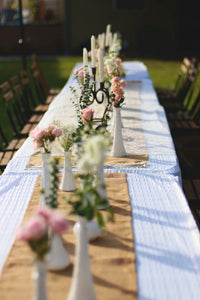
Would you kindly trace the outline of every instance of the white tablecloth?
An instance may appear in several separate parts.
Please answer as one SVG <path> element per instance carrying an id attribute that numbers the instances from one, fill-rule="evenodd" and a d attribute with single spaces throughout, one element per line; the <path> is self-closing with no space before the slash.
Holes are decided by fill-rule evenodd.
<path id="1" fill-rule="evenodd" d="M 178 162 L 163 107 L 159 105 L 157 97 L 146 67 L 142 62 L 125 62 L 126 79 L 129 83 L 126 90 L 126 105 L 122 110 L 123 136 L 125 140 L 125 146 L 128 152 L 138 154 L 147 152 L 149 160 L 146 168 L 130 168 L 106 169 L 105 172 L 126 172 L 132 209 L 133 221 L 133 228 L 135 239 L 136 262 L 138 277 L 138 297 L 143 300 L 152 299 L 199 299 L 200 291 L 200 235 L 182 190 L 180 180 L 181 176 Z M 0 179 L 0 220 L 1 224 L 0 229 L 0 270 L 2 268 L 13 242 L 13 234 L 15 229 L 21 221 L 32 193 L 37 177 L 41 173 L 41 169 L 25 171 L 24 169 L 32 153 L 32 142 L 29 137 L 9 164 Z M 44 126 L 54 120 L 63 105 L 69 114 L 73 115 L 73 107 L 69 100 L 70 91 L 69 87 L 76 84 L 72 76 L 50 106 L 40 124 Z M 144 140 L 140 139 L 143 134 Z M 140 81 L 139 83 L 129 81 Z M 69 118 L 70 121 L 76 118 Z"/>

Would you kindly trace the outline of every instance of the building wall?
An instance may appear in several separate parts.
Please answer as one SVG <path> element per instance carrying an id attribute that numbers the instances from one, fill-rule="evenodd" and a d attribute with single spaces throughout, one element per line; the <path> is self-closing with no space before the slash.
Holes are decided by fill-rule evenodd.
<path id="1" fill-rule="evenodd" d="M 62 23 L 58 23 L 56 24 L 26 25 L 24 29 L 24 33 L 26 45 L 26 53 L 30 54 L 34 52 L 38 54 L 46 54 L 50 55 L 59 54 L 64 54 L 65 49 L 64 38 L 64 27 Z M 21 49 L 18 43 L 20 36 L 20 26 L 0 26 L 0 37 L 1 41 L 0 46 L 0 55 L 21 55 Z"/>
<path id="2" fill-rule="evenodd" d="M 175 26 L 175 0 L 138 0 L 138 3 L 144 2 L 144 9 L 139 10 L 135 9 L 120 10 L 116 9 L 115 0 L 59 0 L 57 10 L 60 19 L 64 13 L 64 21 L 56 24 L 51 23 L 43 24 L 25 24 L 25 36 L 28 53 L 34 51 L 39 54 L 82 54 L 83 47 L 87 47 L 90 51 L 90 38 L 93 34 L 96 36 L 100 33 L 104 32 L 108 23 L 112 25 L 112 32 L 120 31 L 123 43 L 123 48 L 122 52 L 126 55 L 134 57 L 137 56 L 144 56 L 159 57 L 173 56 L 176 51 Z M 20 49 L 17 42 L 20 36 L 20 31 L 19 26 L 0 26 L 0 55 L 16 55 L 20 53 Z M 44 0 L 48 3 L 49 9 L 53 5 L 50 0 Z M 131 0 L 123 0 L 123 2 L 129 3 L 134 2 Z"/>
<path id="3" fill-rule="evenodd" d="M 120 31 L 122 36 L 124 52 L 132 56 L 138 55 L 161 56 L 171 55 L 176 51 L 175 32 L 175 0 L 146 0 L 144 10 L 117 10 L 115 7 L 115 0 L 103 0 L 99 1 L 89 0 L 72 0 L 69 1 L 68 14 L 68 23 L 70 34 L 69 38 L 70 50 L 73 53 L 81 53 L 83 45 L 90 47 L 89 43 L 89 39 L 92 34 L 97 35 L 97 34 L 105 31 L 106 26 L 108 23 L 112 25 L 112 31 Z"/>

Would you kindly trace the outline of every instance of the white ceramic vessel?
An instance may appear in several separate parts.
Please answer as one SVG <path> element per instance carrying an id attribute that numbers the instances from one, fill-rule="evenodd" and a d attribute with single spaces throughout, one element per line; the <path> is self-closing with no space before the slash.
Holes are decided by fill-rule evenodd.
<path id="1" fill-rule="evenodd" d="M 60 186 L 60 189 L 66 191 L 74 191 L 76 188 L 76 186 L 72 170 L 71 159 L 71 152 L 64 152 L 64 166 L 62 178 Z"/>
<path id="2" fill-rule="evenodd" d="M 69 293 L 67 299 L 68 300 L 97 300 L 94 289 L 93 280 L 90 268 L 90 263 L 88 251 L 88 246 L 87 225 L 87 221 L 86 219 L 82 217 L 78 217 L 77 223 L 78 222 L 79 224 L 77 234 L 77 239 L 75 251 L 75 266 L 74 266 L 72 282 Z"/>
<path id="3" fill-rule="evenodd" d="M 122 133 L 121 118 L 121 108 L 119 107 L 113 107 L 113 111 L 115 120 L 114 123 L 113 138 L 113 142 L 111 152 L 111 156 L 116 157 L 122 157 L 126 156 L 126 152 L 124 146 Z"/>
<path id="4" fill-rule="evenodd" d="M 70 257 L 64 246 L 61 238 L 59 234 L 52 234 L 50 249 L 50 250 L 47 257 L 47 266 L 48 270 L 61 270 L 67 268 L 70 264 Z"/>

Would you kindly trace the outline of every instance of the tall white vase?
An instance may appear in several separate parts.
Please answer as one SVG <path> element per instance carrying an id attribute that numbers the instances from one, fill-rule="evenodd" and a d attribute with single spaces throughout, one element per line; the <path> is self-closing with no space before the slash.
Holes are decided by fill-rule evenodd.
<path id="1" fill-rule="evenodd" d="M 96 238 L 100 236 L 102 231 L 97 221 L 93 219 L 94 220 L 88 221 L 87 222 L 87 232 L 88 240 L 91 241 L 95 240 Z M 80 230 L 80 223 L 78 222 L 76 222 L 73 228 L 73 230 L 75 234 L 76 235 L 77 235 L 79 230 Z"/>
<path id="2" fill-rule="evenodd" d="M 113 111 L 112 113 L 111 122 L 111 133 L 115 132 L 114 131 L 115 126 L 115 122 L 116 114 L 115 115 Z M 120 118 L 121 124 L 121 128 L 125 127 L 123 125 L 122 118 Z"/>
<path id="3" fill-rule="evenodd" d="M 45 190 L 44 197 L 45 195 L 45 198 L 49 196 L 50 194 L 50 160 L 51 154 L 49 153 L 42 153 L 42 160 L 43 162 L 42 173 L 41 188 Z"/>
<path id="4" fill-rule="evenodd" d="M 74 266 L 72 282 L 69 293 L 67 299 L 68 300 L 95 300 L 97 299 L 95 294 L 92 275 L 90 269 L 90 263 L 88 251 L 88 247 L 87 226 L 87 222 L 86 218 L 80 217 L 79 216 L 77 222 L 79 222 L 79 229 L 77 232 L 77 238 L 75 252 L 75 266 Z"/>
<path id="5" fill-rule="evenodd" d="M 64 166 L 62 178 L 60 186 L 60 189 L 66 191 L 74 191 L 76 188 L 76 186 L 74 178 L 72 171 L 71 158 L 71 152 L 64 152 Z"/>
<path id="6" fill-rule="evenodd" d="M 59 234 L 52 234 L 51 242 L 50 246 L 50 250 L 47 257 L 47 266 L 48 270 L 61 270 L 67 268 L 70 264 L 70 257 L 68 253 L 64 247 L 62 240 Z"/>
<path id="7" fill-rule="evenodd" d="M 33 275 L 34 287 L 32 300 L 47 300 L 46 285 L 46 264 L 44 261 L 36 260 L 35 260 L 33 264 Z"/>
<path id="8" fill-rule="evenodd" d="M 124 146 L 122 133 L 121 120 L 121 108 L 119 107 L 113 107 L 114 119 L 115 119 L 114 123 L 113 138 L 113 142 L 111 152 L 111 156 L 118 157 L 122 157 L 126 156 L 126 152 Z"/>

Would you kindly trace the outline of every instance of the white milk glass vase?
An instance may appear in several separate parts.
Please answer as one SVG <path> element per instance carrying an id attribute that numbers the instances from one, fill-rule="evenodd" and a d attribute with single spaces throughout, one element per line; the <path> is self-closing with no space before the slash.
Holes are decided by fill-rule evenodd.
<path id="1" fill-rule="evenodd" d="M 67 300 L 97 300 L 94 289 L 93 280 L 90 268 L 90 261 L 88 251 L 88 247 L 87 224 L 87 218 L 77 216 L 77 221 L 79 224 L 77 234 L 77 238 L 75 250 L 75 266 L 74 264 L 72 283 L 70 289 Z"/>
<path id="2" fill-rule="evenodd" d="M 33 263 L 33 274 L 32 274 L 34 285 L 33 295 L 32 299 L 35 300 L 47 300 L 46 283 L 46 262 L 41 260 L 35 260 Z"/>
<path id="3" fill-rule="evenodd" d="M 70 264 L 70 257 L 64 246 L 60 235 L 52 232 L 50 246 L 50 250 L 47 257 L 47 266 L 48 270 L 56 271 L 57 270 L 61 270 L 67 268 Z"/>
<path id="4" fill-rule="evenodd" d="M 97 221 L 93 219 L 94 220 L 89 221 L 88 220 L 86 225 L 87 227 L 87 236 L 89 241 L 93 241 L 94 240 L 100 236 L 102 231 Z M 78 232 L 80 229 L 80 223 L 78 222 L 76 222 L 73 228 L 73 230 L 76 236 L 77 234 L 78 236 Z"/>
<path id="5" fill-rule="evenodd" d="M 116 115 L 113 110 L 111 120 L 111 133 L 113 133 L 115 126 L 115 121 Z M 120 117 L 121 124 L 121 128 L 123 128 L 124 127 L 122 122 L 122 118 Z M 114 108 L 113 109 L 114 111 Z"/>
<path id="6" fill-rule="evenodd" d="M 42 173 L 41 188 L 45 190 L 44 195 L 45 199 L 46 198 L 50 195 L 50 161 L 51 153 L 43 153 L 41 154 L 42 158 L 43 165 L 42 168 Z"/>
<path id="7" fill-rule="evenodd" d="M 114 119 L 115 119 L 114 123 L 113 138 L 113 142 L 111 152 L 111 156 L 116 157 L 122 157 L 126 156 L 126 152 L 124 146 L 122 133 L 121 120 L 121 108 L 119 107 L 113 107 Z"/>
<path id="8" fill-rule="evenodd" d="M 65 151 L 64 154 L 64 166 L 61 183 L 60 185 L 60 189 L 64 191 L 74 191 L 76 188 L 76 186 L 72 170 L 71 157 L 71 152 L 69 151 Z"/>

